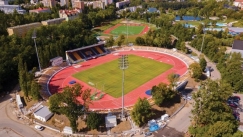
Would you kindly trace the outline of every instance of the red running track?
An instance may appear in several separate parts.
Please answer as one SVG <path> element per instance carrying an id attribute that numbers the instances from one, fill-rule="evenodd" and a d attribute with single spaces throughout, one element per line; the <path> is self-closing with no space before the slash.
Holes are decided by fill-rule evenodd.
<path id="1" fill-rule="evenodd" d="M 49 83 L 49 89 L 52 94 L 54 94 L 58 92 L 62 92 L 62 88 L 66 86 L 70 86 L 69 81 L 74 80 L 84 86 L 84 89 L 89 88 L 93 90 L 94 93 L 94 89 L 89 85 L 71 76 L 73 75 L 73 74 L 96 66 L 115 59 L 119 58 L 118 54 L 133 54 L 139 56 L 141 56 L 147 58 L 151 58 L 155 60 L 173 65 L 173 67 L 165 72 L 159 75 L 153 79 L 147 82 L 141 86 L 128 93 L 124 96 L 124 106 L 127 107 L 131 106 L 135 104 L 138 98 L 147 98 L 151 97 L 144 93 L 146 91 L 152 88 L 152 86 L 159 84 L 160 82 L 167 83 L 168 83 L 167 79 L 167 75 L 171 73 L 176 73 L 182 75 L 186 73 L 187 72 L 187 68 L 186 64 L 182 61 L 172 56 L 165 54 L 155 52 L 143 51 L 121 51 L 119 52 L 100 57 L 96 59 L 91 60 L 84 62 L 81 63 L 81 67 L 77 68 L 73 66 L 64 69 L 53 76 Z M 122 99 L 121 97 L 117 98 L 115 98 L 107 94 L 105 94 L 103 98 L 99 100 L 95 101 L 94 100 L 90 106 L 90 110 L 95 110 L 116 109 L 121 108 L 122 104 Z M 81 98 L 78 98 L 79 101 L 82 102 Z M 152 68 L 151 71 L 153 71 Z"/>

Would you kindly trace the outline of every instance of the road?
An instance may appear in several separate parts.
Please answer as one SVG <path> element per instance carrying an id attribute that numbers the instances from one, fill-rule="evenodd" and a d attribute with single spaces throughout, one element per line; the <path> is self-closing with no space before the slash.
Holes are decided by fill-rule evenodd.
<path id="1" fill-rule="evenodd" d="M 10 103 L 9 99 L 11 98 L 11 95 L 7 95 L 3 97 L 0 97 L 0 120 L 0 136 L 4 136 L 9 137 L 7 136 L 18 137 L 54 137 L 61 136 L 56 133 L 47 129 L 44 129 L 44 131 L 38 131 L 34 129 L 34 126 L 36 125 L 28 125 L 26 120 L 19 120 L 16 115 L 15 112 L 16 108 L 12 107 L 14 106 L 14 103 Z"/>
<path id="2" fill-rule="evenodd" d="M 190 124 L 190 119 L 192 107 L 192 101 L 188 101 L 184 108 L 175 116 L 171 119 L 170 120 L 169 124 L 168 122 L 168 127 L 169 127 L 173 128 L 179 132 L 184 132 L 185 134 L 188 130 L 188 126 L 189 127 L 191 123 Z"/>
<path id="3" fill-rule="evenodd" d="M 218 69 L 217 68 L 215 63 L 214 63 L 209 59 L 205 56 L 204 55 L 206 62 L 207 60 L 207 66 L 211 66 L 212 69 L 213 67 L 213 71 L 211 71 L 211 77 L 209 77 L 213 80 L 221 79 L 221 75 Z M 185 42 L 186 47 L 190 49 L 199 56 L 201 54 L 198 50 L 194 48 L 189 45 L 190 43 L 189 42 Z"/>

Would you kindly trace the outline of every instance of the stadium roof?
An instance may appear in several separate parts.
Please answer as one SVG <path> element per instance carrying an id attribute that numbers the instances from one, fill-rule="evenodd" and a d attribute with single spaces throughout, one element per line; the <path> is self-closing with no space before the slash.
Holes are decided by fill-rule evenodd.
<path id="1" fill-rule="evenodd" d="M 72 52 L 79 51 L 80 50 L 89 48 L 97 46 L 104 44 L 106 43 L 104 42 L 99 42 L 99 43 L 91 45 L 84 47 L 79 48 L 71 50 L 67 50 L 66 52 Z"/>

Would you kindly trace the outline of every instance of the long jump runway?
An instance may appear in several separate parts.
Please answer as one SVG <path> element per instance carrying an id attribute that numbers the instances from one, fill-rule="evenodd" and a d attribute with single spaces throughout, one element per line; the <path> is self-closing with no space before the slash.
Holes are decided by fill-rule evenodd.
<path id="1" fill-rule="evenodd" d="M 70 86 L 69 81 L 74 80 L 78 83 L 80 83 L 83 87 L 84 85 L 84 89 L 88 88 L 92 89 L 92 92 L 95 92 L 95 89 L 86 83 L 83 82 L 71 76 L 74 74 L 78 72 L 83 71 L 85 70 L 115 59 L 119 58 L 118 54 L 133 54 L 135 55 L 153 59 L 162 62 L 173 65 L 173 67 L 165 72 L 161 74 L 149 81 L 139 87 L 128 93 L 124 96 L 124 106 L 126 107 L 133 106 L 136 102 L 138 98 L 147 98 L 152 97 L 145 94 L 145 90 L 146 91 L 152 88 L 152 86 L 156 85 L 162 82 L 168 84 L 167 77 L 168 74 L 175 73 L 180 74 L 181 76 L 187 72 L 187 66 L 184 62 L 179 59 L 169 55 L 161 53 L 149 51 L 120 51 L 115 54 L 110 54 L 103 56 L 100 57 L 96 59 L 90 60 L 83 62 L 81 67 L 79 67 L 71 66 L 66 68 L 54 75 L 50 81 L 48 86 L 51 93 L 52 94 L 58 93 L 62 92 L 63 87 L 68 86 Z M 99 100 L 95 101 L 92 102 L 89 107 L 90 110 L 101 110 L 114 109 L 118 109 L 122 107 L 122 99 L 121 97 L 117 98 L 115 98 L 107 94 L 105 94 L 103 98 Z M 82 102 L 81 98 L 78 98 L 79 101 Z"/>

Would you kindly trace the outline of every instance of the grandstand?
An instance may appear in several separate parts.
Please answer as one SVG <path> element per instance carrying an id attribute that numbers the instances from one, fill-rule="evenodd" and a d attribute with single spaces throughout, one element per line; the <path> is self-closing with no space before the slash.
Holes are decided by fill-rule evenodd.
<path id="1" fill-rule="evenodd" d="M 106 55 L 109 52 L 105 49 L 104 45 L 105 43 L 101 42 L 103 43 L 100 43 L 84 47 L 71 50 L 66 51 L 66 58 L 69 63 L 73 64 L 84 61 L 91 59 L 96 58 L 100 56 Z"/>

